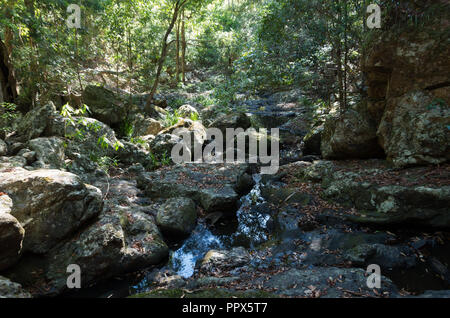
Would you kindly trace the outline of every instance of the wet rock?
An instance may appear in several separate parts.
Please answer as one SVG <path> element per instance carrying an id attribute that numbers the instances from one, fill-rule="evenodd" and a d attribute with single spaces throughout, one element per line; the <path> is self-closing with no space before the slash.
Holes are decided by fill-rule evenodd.
<path id="1" fill-rule="evenodd" d="M 246 265 L 250 260 L 250 255 L 245 248 L 241 247 L 237 247 L 230 250 L 211 250 L 207 253 L 203 259 L 200 267 L 200 271 L 210 273 L 223 271 L 232 269 Z"/>
<path id="2" fill-rule="evenodd" d="M 264 283 L 264 287 L 269 288 L 277 288 L 276 293 L 288 296 L 319 297 L 333 298 L 342 297 L 346 294 L 352 297 L 358 297 L 373 296 L 373 289 L 367 287 L 367 282 L 368 278 L 364 270 L 352 268 L 319 267 L 312 269 L 291 269 L 285 272 L 273 275 L 268 281 Z M 388 293 L 388 295 L 393 295 L 397 294 L 396 288 L 388 278 L 381 276 L 381 289 L 376 290 L 381 294 Z"/>
<path id="3" fill-rule="evenodd" d="M 240 195 L 244 195 L 250 191 L 253 187 L 255 184 L 255 182 L 250 174 L 246 173 L 241 176 L 238 177 L 236 187 L 236 192 Z"/>
<path id="4" fill-rule="evenodd" d="M 7 278 L 2 276 L 0 276 L 0 298 L 32 298 L 31 294 L 22 289 L 22 287 L 20 284 L 13 282 Z"/>
<path id="5" fill-rule="evenodd" d="M 21 251 L 23 238 L 25 233 L 24 229 L 16 218 L 10 214 L 12 206 L 12 200 L 6 195 L 0 195 L 0 244 L 2 247 L 0 251 L 0 271 L 4 270 L 14 264 L 19 259 Z"/>
<path id="6" fill-rule="evenodd" d="M 52 247 L 72 233 L 88 220 L 100 213 L 103 204 L 100 191 L 94 187 L 84 185 L 78 177 L 71 173 L 54 170 L 45 170 L 27 171 L 16 167 L 13 171 L 0 173 L 0 191 L 6 192 L 13 201 L 12 215 L 17 218 L 25 229 L 26 233 L 23 244 L 23 250 L 38 253 L 45 253 Z"/>
<path id="7" fill-rule="evenodd" d="M 450 298 L 450 290 L 428 290 L 423 293 L 419 295 L 415 296 L 410 296 L 410 298 Z"/>
<path id="8" fill-rule="evenodd" d="M 376 127 L 364 112 L 358 112 L 351 109 L 335 118 L 330 118 L 325 121 L 321 139 L 321 148 L 322 156 L 326 159 L 363 158 L 375 158 L 383 156 L 383 152 L 378 144 L 376 132 Z"/>
<path id="9" fill-rule="evenodd" d="M 189 235 L 196 225 L 197 215 L 196 207 L 194 201 L 188 198 L 179 197 L 181 198 L 172 198 L 167 200 L 159 209 L 156 219 L 157 224 L 162 230 L 164 232 L 175 235 L 180 235 L 182 236 Z"/>
<path id="10" fill-rule="evenodd" d="M 376 264 L 385 269 L 404 268 L 412 268 L 416 263 L 416 257 L 405 247 L 388 246 L 383 244 L 363 244 L 355 247 L 345 253 L 345 259 L 352 262 L 355 265 L 363 265 Z"/>
<path id="11" fill-rule="evenodd" d="M 265 186 L 261 188 L 261 194 L 264 199 L 273 204 L 277 206 L 281 206 L 287 204 L 293 203 L 297 203 L 303 205 L 305 205 L 309 203 L 312 197 L 308 194 L 300 192 L 297 188 L 280 188 L 273 186 Z"/>
<path id="12" fill-rule="evenodd" d="M 392 98 L 388 102 L 377 133 L 380 138 L 380 142 L 384 149 L 389 160 L 399 167 L 422 164 L 439 164 L 448 161 L 450 157 L 450 110 L 449 106 L 445 101 L 436 99 L 432 94 L 421 91 L 414 91 L 397 98 Z"/>

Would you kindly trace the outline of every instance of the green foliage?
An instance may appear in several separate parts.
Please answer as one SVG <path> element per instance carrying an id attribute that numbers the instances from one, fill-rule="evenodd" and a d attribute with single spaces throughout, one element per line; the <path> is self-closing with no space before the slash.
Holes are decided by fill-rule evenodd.
<path id="1" fill-rule="evenodd" d="M 174 109 L 178 109 L 181 106 L 185 104 L 186 104 L 186 100 L 182 98 L 175 98 L 177 99 L 170 100 L 168 104 L 169 107 Z"/>
<path id="2" fill-rule="evenodd" d="M 132 123 L 127 119 L 125 119 L 120 125 L 119 131 L 121 135 L 121 136 L 130 138 L 133 134 L 134 130 L 134 127 Z"/>
<path id="3" fill-rule="evenodd" d="M 130 142 L 134 144 L 138 144 L 143 146 L 147 144 L 146 141 L 139 137 L 131 137 L 130 140 Z"/>
<path id="4" fill-rule="evenodd" d="M 163 124 L 164 124 L 164 127 L 170 127 L 176 124 L 177 124 L 180 119 L 180 117 L 176 109 L 172 112 L 167 112 L 166 116 L 165 116 Z"/>
<path id="5" fill-rule="evenodd" d="M 199 114 L 197 113 L 191 113 L 190 115 L 190 119 L 193 121 L 198 121 L 199 119 Z"/>
<path id="6" fill-rule="evenodd" d="M 64 135 L 68 139 L 75 139 L 79 141 L 84 141 L 87 137 L 89 131 L 96 132 L 100 130 L 102 126 L 99 122 L 89 122 L 85 116 L 89 111 L 88 105 L 82 105 L 82 107 L 78 109 L 75 109 L 68 104 L 65 104 L 62 109 L 60 114 L 64 117 L 65 127 Z M 97 143 L 103 150 L 107 149 L 109 145 L 106 134 L 104 134 L 98 138 Z M 124 147 L 120 141 L 116 141 L 112 147 L 116 151 Z M 67 133 L 67 128 L 71 125 L 74 131 L 71 135 Z M 80 116 L 78 118 L 75 116 Z"/>
<path id="7" fill-rule="evenodd" d="M 0 104 L 0 123 L 1 121 L 2 125 L 0 128 L 0 132 L 9 133 L 12 129 L 12 124 L 13 120 L 17 118 L 19 114 L 16 110 L 17 108 L 16 104 L 3 102 L 1 103 Z"/>
<path id="8" fill-rule="evenodd" d="M 98 165 L 98 167 L 107 173 L 108 173 L 110 169 L 118 166 L 118 161 L 116 158 L 112 158 L 108 156 L 99 156 L 95 153 L 91 153 L 89 156 L 90 160 Z"/>
<path id="9" fill-rule="evenodd" d="M 237 88 L 233 81 L 230 80 L 226 80 L 215 88 L 214 90 L 213 97 L 216 101 L 219 106 L 228 106 L 231 104 L 233 104 L 236 99 Z"/>
<path id="10" fill-rule="evenodd" d="M 162 167 L 171 165 L 172 160 L 171 159 L 169 155 L 165 151 L 162 155 L 157 155 L 153 154 L 150 150 L 149 156 L 150 162 L 148 166 L 146 168 L 149 170 L 154 170 L 159 168 Z"/>

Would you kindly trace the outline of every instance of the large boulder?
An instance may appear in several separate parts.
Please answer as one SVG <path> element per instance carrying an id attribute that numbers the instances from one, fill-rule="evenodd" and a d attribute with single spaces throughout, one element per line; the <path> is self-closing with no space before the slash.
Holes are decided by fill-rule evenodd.
<path id="1" fill-rule="evenodd" d="M 2 276 L 0 276 L 0 298 L 30 298 L 32 297 L 30 293 L 24 290 L 20 284 L 13 282 L 7 278 Z"/>
<path id="2" fill-rule="evenodd" d="M 84 90 L 82 95 L 82 99 L 85 104 L 89 107 L 92 117 L 99 120 L 104 123 L 108 125 L 112 125 L 120 123 L 126 117 L 127 111 L 125 104 L 120 97 L 114 92 L 104 87 L 99 86 L 89 85 Z"/>
<path id="3" fill-rule="evenodd" d="M 185 235 L 189 235 L 195 227 L 197 218 L 196 206 L 193 200 L 189 198 L 179 197 L 181 198 L 172 198 L 167 200 L 160 208 L 156 218 L 156 222 L 163 232 L 170 234 L 183 236 Z"/>
<path id="4" fill-rule="evenodd" d="M 396 165 L 400 167 L 409 165 L 439 163 L 448 160 L 450 85 L 450 63 L 448 57 L 450 53 L 450 48 L 446 31 L 448 22 L 444 19 L 437 19 L 434 14 L 424 11 L 423 15 L 429 19 L 422 19 L 424 23 L 419 32 L 409 30 L 401 33 L 386 30 L 373 37 L 368 46 L 367 53 L 362 61 L 362 67 L 368 88 L 367 92 L 368 98 L 367 110 L 378 127 L 378 134 L 380 143 L 388 157 Z"/>
<path id="5" fill-rule="evenodd" d="M 420 90 L 429 90 L 435 97 L 444 99 L 450 104 L 450 96 L 448 83 L 450 79 L 450 62 L 448 58 L 450 52 L 444 19 L 438 20 L 429 19 L 424 26 L 420 28 L 420 32 L 412 32 L 408 30 L 401 33 L 389 31 L 385 31 L 374 37 L 370 43 L 362 64 L 367 79 L 368 89 L 368 95 L 375 113 L 382 114 L 384 105 L 392 98 L 400 97 L 409 92 Z"/>
<path id="6" fill-rule="evenodd" d="M 152 217 L 140 211 L 133 211 L 128 208 L 119 209 L 113 214 L 104 213 L 98 221 L 80 233 L 78 237 L 59 246 L 51 251 L 45 274 L 53 293 L 59 293 L 65 290 L 67 276 L 66 269 L 69 264 L 76 264 L 80 266 L 82 287 L 90 284 L 98 280 L 103 280 L 120 274 L 137 270 L 141 268 L 159 264 L 168 256 L 168 247 L 164 242 Z"/>
<path id="7" fill-rule="evenodd" d="M 200 270 L 207 273 L 219 271 L 223 271 L 232 269 L 243 266 L 249 263 L 251 258 L 250 255 L 246 249 L 242 247 L 236 247 L 230 250 L 212 250 L 208 251 L 202 260 Z"/>
<path id="8" fill-rule="evenodd" d="M 54 104 L 50 102 L 50 103 L 38 108 L 33 109 L 26 114 L 20 121 L 17 126 L 17 133 L 21 141 L 26 141 L 42 136 L 46 129 L 51 119 L 52 118 L 57 115 L 56 109 Z"/>
<path id="9" fill-rule="evenodd" d="M 153 154 L 161 157 L 162 156 L 167 156 L 168 158 L 171 156 L 171 152 L 174 146 L 182 142 L 182 139 L 178 136 L 172 134 L 166 133 L 161 133 L 156 136 L 150 143 L 150 148 Z"/>
<path id="10" fill-rule="evenodd" d="M 366 114 L 350 109 L 337 117 L 330 118 L 325 122 L 323 131 L 321 137 L 321 148 L 322 156 L 326 159 L 363 158 L 370 158 L 383 156 L 383 152 L 377 142 L 376 127 Z"/>
<path id="11" fill-rule="evenodd" d="M 0 193 L 0 244 L 2 247 L 0 250 L 0 271 L 5 269 L 11 266 L 19 259 L 25 231 L 17 219 L 13 216 L 10 213 L 12 206 L 12 200 L 7 195 Z"/>
<path id="12" fill-rule="evenodd" d="M 161 131 L 164 129 L 164 128 L 160 121 L 157 120 L 152 118 L 145 118 L 142 116 L 135 116 L 137 117 L 135 121 L 133 135 L 135 136 L 156 135 Z"/>
<path id="13" fill-rule="evenodd" d="M 419 176 L 413 177 L 414 171 L 406 171 L 402 172 L 403 177 L 395 175 L 393 171 L 381 169 L 368 168 L 355 171 L 337 171 L 326 177 L 322 183 L 325 197 L 336 201 L 348 207 L 354 207 L 358 209 L 358 213 L 348 215 L 349 219 L 356 222 L 378 224 L 417 224 L 435 227 L 450 227 L 450 214 L 448 208 L 450 204 L 450 186 L 446 185 L 437 186 L 433 181 L 422 180 L 418 181 Z M 391 173 L 393 180 L 388 179 Z"/>
<path id="14" fill-rule="evenodd" d="M 99 214 L 103 205 L 101 192 L 96 188 L 83 184 L 79 177 L 71 173 L 55 170 L 39 170 L 31 171 L 17 168 L 12 171 L 0 173 L 0 191 L 8 194 L 13 201 L 12 215 L 18 219 L 27 232 L 23 244 L 23 250 L 38 253 L 46 253 L 61 240 L 66 238 L 88 220 Z"/>
<path id="15" fill-rule="evenodd" d="M 388 102 L 378 130 L 378 136 L 389 160 L 399 167 L 422 164 L 439 164 L 450 160 L 450 106 L 443 100 L 439 100 L 429 93 L 421 91 L 414 91 L 397 98 L 391 98 Z"/>
<path id="16" fill-rule="evenodd" d="M 40 289 L 32 292 L 41 295 L 54 295 L 62 293 L 67 289 L 66 282 L 68 276 L 67 267 L 71 264 L 79 264 L 81 271 L 81 287 L 85 288 L 98 281 L 107 279 L 113 276 L 136 271 L 154 265 L 158 265 L 167 258 L 169 251 L 151 213 L 156 211 L 156 207 L 143 205 L 146 201 L 139 197 L 139 192 L 133 180 L 121 179 L 110 179 L 109 184 L 109 194 L 105 199 L 105 207 L 98 217 L 93 222 L 81 227 L 66 239 L 61 241 L 44 255 L 28 254 L 9 270 L 7 274 L 13 280 L 21 283 L 26 287 L 40 286 Z M 37 272 L 43 275 L 32 275 Z"/>
<path id="17" fill-rule="evenodd" d="M 186 144 L 188 150 L 192 155 L 191 159 L 195 159 L 193 157 L 196 145 L 201 152 L 202 149 L 207 137 L 206 129 L 201 122 L 197 121 L 193 121 L 189 119 L 181 119 L 177 124 L 167 128 L 162 131 L 161 134 L 171 134 L 180 137 L 184 141 L 186 137 L 191 142 Z M 168 154 L 172 153 L 170 151 Z"/>
<path id="18" fill-rule="evenodd" d="M 42 168 L 56 169 L 60 169 L 64 167 L 64 161 L 65 157 L 64 152 L 64 142 L 61 138 L 55 137 L 41 137 L 29 141 L 29 147 L 35 154 L 36 158 L 41 164 Z"/>

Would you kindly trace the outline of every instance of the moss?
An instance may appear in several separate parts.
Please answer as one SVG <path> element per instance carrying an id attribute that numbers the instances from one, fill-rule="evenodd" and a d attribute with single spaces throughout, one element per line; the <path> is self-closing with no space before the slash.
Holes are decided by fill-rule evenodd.
<path id="1" fill-rule="evenodd" d="M 149 292 L 130 296 L 129 298 L 181 298 L 182 296 L 185 298 L 229 298 L 233 297 L 238 298 L 274 298 L 278 297 L 278 296 L 268 292 L 259 290 L 249 290 L 244 292 L 222 289 L 209 289 L 199 290 L 189 293 L 181 289 L 160 289 Z"/>

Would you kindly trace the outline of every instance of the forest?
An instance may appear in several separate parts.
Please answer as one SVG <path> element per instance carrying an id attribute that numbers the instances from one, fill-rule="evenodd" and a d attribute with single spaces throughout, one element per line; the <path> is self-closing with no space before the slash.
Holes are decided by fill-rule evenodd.
<path id="1" fill-rule="evenodd" d="M 441 298 L 450 298 L 450 1 L 444 0 L 23 0 L 0 0 L 0 298 Z"/>

